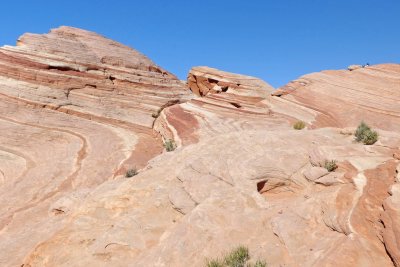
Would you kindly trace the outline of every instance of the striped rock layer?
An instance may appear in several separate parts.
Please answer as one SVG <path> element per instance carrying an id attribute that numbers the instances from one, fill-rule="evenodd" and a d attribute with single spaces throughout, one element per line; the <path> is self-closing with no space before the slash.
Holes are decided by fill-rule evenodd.
<path id="1" fill-rule="evenodd" d="M 315 115 L 311 123 L 316 127 L 324 127 L 328 126 L 341 127 L 351 127 L 357 125 L 362 119 L 372 126 L 387 130 L 400 131 L 400 64 L 380 64 L 356 69 L 351 71 L 345 70 L 332 70 L 309 74 L 289 83 L 272 94 L 280 97 L 286 101 L 306 108 Z"/>
<path id="2" fill-rule="evenodd" d="M 273 266 L 400 266 L 400 136 L 399 132 L 400 96 L 400 66 L 395 64 L 387 64 L 309 74 L 277 90 L 257 78 L 225 72 L 207 67 L 194 67 L 189 71 L 187 85 L 135 50 L 91 32 L 69 27 L 61 27 L 43 35 L 25 34 L 18 41 L 16 47 L 7 46 L 0 48 L 0 266 L 206 266 L 206 258 L 218 258 L 237 245 L 248 246 L 252 263 L 259 259 Z M 367 146 L 354 141 L 354 129 L 363 120 L 379 132 L 379 141 Z M 161 143 L 172 139 L 179 148 L 167 153 Z M 325 161 L 336 160 L 337 169 L 330 173 L 325 168 Z M 291 125 L 301 119 L 307 127 L 300 131 L 294 130 Z M 138 175 L 128 179 L 124 173 L 129 169 L 137 169 Z"/>
<path id="3" fill-rule="evenodd" d="M 152 130 L 154 119 L 151 115 L 171 101 L 179 102 L 191 97 L 190 93 L 181 81 L 135 50 L 91 32 L 68 27 L 60 27 L 45 35 L 25 34 L 19 38 L 16 47 L 7 46 L 0 48 L 0 155 L 0 193 L 1 197 L 0 220 L 1 241 L 0 266 L 19 266 L 25 257 L 36 245 L 50 237 L 68 221 L 67 214 L 97 186 L 130 168 L 140 168 L 146 165 L 148 160 L 163 152 L 162 139 Z"/>

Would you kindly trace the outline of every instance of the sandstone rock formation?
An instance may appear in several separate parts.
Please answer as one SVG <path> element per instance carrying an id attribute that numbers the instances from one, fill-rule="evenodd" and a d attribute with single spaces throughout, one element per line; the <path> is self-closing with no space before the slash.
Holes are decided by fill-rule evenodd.
<path id="1" fill-rule="evenodd" d="M 297 80 L 291 82 L 282 88 L 273 93 L 274 96 L 281 96 L 283 101 L 306 108 L 309 112 L 313 114 L 312 123 L 315 127 L 335 126 L 336 127 L 353 127 L 363 120 L 375 127 L 386 130 L 400 131 L 400 79 L 399 75 L 400 71 L 400 64 L 384 64 L 382 65 L 375 65 L 350 71 L 345 70 L 327 71 L 305 75 Z"/>
<path id="2" fill-rule="evenodd" d="M 161 139 L 154 134 L 152 113 L 170 101 L 190 99 L 190 93 L 176 77 L 154 64 L 149 59 L 132 49 L 93 33 L 75 28 L 61 27 L 43 35 L 25 34 L 18 41 L 18 47 L 1 47 L 0 52 L 0 93 L 1 161 L 0 194 L 2 199 L 0 221 L 1 236 L 0 249 L 0 266 L 20 266 L 24 256 L 37 244 L 50 237 L 67 221 L 74 206 L 82 201 L 94 188 L 130 167 L 140 168 L 146 165 L 147 161 L 163 151 Z"/>
<path id="3" fill-rule="evenodd" d="M 155 129 L 163 135 L 174 139 L 180 144 L 188 144 L 195 143 L 202 139 L 212 138 L 216 134 L 227 133 L 240 130 L 269 129 L 285 129 L 289 128 L 290 117 L 282 115 L 277 116 L 272 112 L 270 103 L 265 101 L 273 90 L 271 86 L 257 78 L 237 74 L 229 73 L 206 67 L 195 67 L 190 70 L 188 77 L 188 86 L 198 97 L 179 105 L 173 106 L 164 110 L 160 117 L 155 123 Z"/>
<path id="4" fill-rule="evenodd" d="M 188 85 L 191 91 L 197 95 L 201 96 L 205 96 L 210 93 L 211 94 L 226 92 L 227 94 L 238 95 L 236 96 L 258 97 L 265 98 L 267 94 L 272 92 L 274 88 L 261 80 L 253 77 L 237 74 L 235 74 L 207 67 L 195 67 L 190 70 L 188 77 Z"/>
<path id="5" fill-rule="evenodd" d="M 61 27 L 43 35 L 25 34 L 18 41 L 18 47 L 0 47 L 0 199 L 0 266 L 205 266 L 206 258 L 218 257 L 237 245 L 247 245 L 253 258 L 263 259 L 271 266 L 400 266 L 400 189 L 400 135 L 399 130 L 400 104 L 400 66 L 395 64 L 378 65 L 352 70 L 327 71 L 307 75 L 277 90 L 257 78 L 229 73 L 206 67 L 195 67 L 189 73 L 187 85 L 134 50 L 91 32 L 68 27 Z M 354 142 L 353 131 L 362 119 L 379 132 L 379 141 L 369 146 Z M 173 139 L 179 147 L 173 152 L 163 152 L 162 140 Z M 336 160 L 338 168 L 329 174 L 324 168 L 325 160 Z M 306 122 L 308 128 L 300 131 L 292 129 L 292 124 L 299 120 Z M 129 179 L 124 176 L 126 169 L 135 167 L 139 170 L 139 174 Z"/>

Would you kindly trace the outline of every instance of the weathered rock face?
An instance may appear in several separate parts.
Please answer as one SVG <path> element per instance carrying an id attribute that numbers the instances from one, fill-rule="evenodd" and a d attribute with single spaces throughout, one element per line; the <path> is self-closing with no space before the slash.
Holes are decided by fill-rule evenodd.
<path id="1" fill-rule="evenodd" d="M 0 266 L 205 266 L 205 258 L 218 257 L 238 245 L 248 245 L 252 259 L 263 259 L 271 266 L 400 266 L 399 175 L 400 170 L 399 89 L 400 67 L 393 64 L 370 66 L 349 71 L 330 71 L 307 75 L 274 92 L 270 86 L 257 78 L 224 72 L 206 67 L 197 67 L 190 70 L 187 86 L 136 51 L 91 32 L 67 27 L 62 27 L 44 35 L 25 34 L 19 39 L 17 47 L 0 47 Z M 379 140 L 373 145 L 367 146 L 354 142 L 353 131 L 362 118 L 379 132 Z M 162 139 L 174 139 L 178 146 L 174 152 L 162 153 Z M 335 160 L 339 167 L 330 173 L 324 167 L 326 160 Z M 306 122 L 307 128 L 300 131 L 292 130 L 292 123 L 298 120 Z M 124 177 L 125 170 L 137 166 L 139 174 L 129 179 Z"/>
<path id="2" fill-rule="evenodd" d="M 54 236 L 38 246 L 25 262 L 33 266 L 85 266 L 89 265 L 106 266 L 204 266 L 205 258 L 218 256 L 240 243 L 248 246 L 253 257 L 265 259 L 272 266 L 393 266 L 381 240 L 381 231 L 388 231 L 381 222 L 382 202 L 390 196 L 388 190 L 394 183 L 396 161 L 392 157 L 392 151 L 385 142 L 388 137 L 382 132 L 382 145 L 366 147 L 353 141 L 353 137 L 340 134 L 338 130 L 321 129 L 310 131 L 244 131 L 218 135 L 213 138 L 155 158 L 146 169 L 132 179 L 120 179 L 104 183 L 77 209 L 70 223 Z M 309 156 L 316 147 L 324 157 L 337 159 L 339 167 L 335 172 L 338 176 L 335 184 L 327 185 L 306 179 L 305 173 L 313 168 Z M 396 146 L 400 145 L 398 134 Z"/>
<path id="3" fill-rule="evenodd" d="M 310 122 L 316 127 L 334 126 L 335 127 L 355 127 L 362 120 L 375 127 L 382 129 L 400 131 L 400 64 L 385 64 L 383 65 L 375 65 L 351 70 L 325 71 L 306 75 L 292 82 L 272 94 L 276 96 L 280 96 L 284 100 L 306 108 L 309 112 L 314 114 L 314 118 Z"/>
<path id="4" fill-rule="evenodd" d="M 25 34 L 19 39 L 17 47 L 0 47 L 0 168 L 0 233 L 0 266 L 16 266 L 21 264 L 23 257 L 38 244 L 50 237 L 64 225 L 76 205 L 81 203 L 87 194 L 100 184 L 129 168 L 145 166 L 148 160 L 162 152 L 162 141 L 153 132 L 152 126 L 154 119 L 151 115 L 171 100 L 183 101 L 190 96 L 190 92 L 176 77 L 160 68 L 143 55 L 129 48 L 91 32 L 62 26 L 46 35 Z"/>
<path id="5" fill-rule="evenodd" d="M 235 74 L 207 67 L 195 67 L 190 70 L 188 77 L 188 86 L 192 92 L 199 96 L 205 96 L 210 93 L 211 94 L 226 92 L 228 94 L 258 98 L 265 98 L 267 94 L 272 92 L 274 88 L 261 80 L 253 77 L 237 74 Z"/>
<path id="6" fill-rule="evenodd" d="M 182 104 L 165 109 L 155 124 L 155 129 L 160 132 L 164 136 L 175 139 L 179 144 L 186 144 L 195 143 L 202 139 L 212 138 L 216 133 L 228 133 L 234 131 L 261 129 L 289 129 L 290 116 L 281 114 L 278 116 L 272 112 L 270 104 L 266 100 L 273 90 L 272 86 L 259 79 L 248 76 L 230 73 L 206 67 L 195 67 L 190 70 L 188 78 L 188 85 L 191 91 L 197 95 L 198 97 Z"/>
<path id="7" fill-rule="evenodd" d="M 164 104 L 173 99 L 181 100 L 189 94 L 184 86 L 176 77 L 157 66 L 144 56 L 132 49 L 93 33 L 75 28 L 62 27 L 44 35 L 26 34 L 19 39 L 17 47 L 4 47 L 0 49 L 0 74 L 4 77 L 1 81 L 1 91 L 2 95 L 39 106 L 87 118 L 110 122 L 120 123 L 151 128 L 153 121 L 151 114 L 156 111 Z"/>

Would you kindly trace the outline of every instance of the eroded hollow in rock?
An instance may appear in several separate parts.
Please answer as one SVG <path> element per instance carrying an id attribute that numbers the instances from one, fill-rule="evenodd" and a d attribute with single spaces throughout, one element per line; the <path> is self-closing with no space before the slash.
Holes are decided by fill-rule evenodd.
<path id="1" fill-rule="evenodd" d="M 290 182 L 279 179 L 273 178 L 267 178 L 269 179 L 262 180 L 257 182 L 257 190 L 260 194 L 265 196 L 270 195 L 274 195 L 275 197 L 282 198 L 290 197 L 300 189 L 298 188 Z"/>
<path id="2" fill-rule="evenodd" d="M 207 79 L 209 83 L 212 83 L 217 84 L 218 82 L 218 80 L 210 78 Z"/>
<path id="3" fill-rule="evenodd" d="M 72 67 L 68 66 L 57 66 L 49 65 L 48 68 L 50 70 L 68 71 L 78 71 L 78 70 Z"/>
<path id="4" fill-rule="evenodd" d="M 231 105 L 237 108 L 241 108 L 241 105 L 237 103 L 233 102 L 230 102 Z"/>
<path id="5" fill-rule="evenodd" d="M 257 183 L 257 190 L 259 193 L 263 193 L 261 192 L 265 185 L 267 181 L 268 180 L 263 180 L 265 181 L 261 181 Z"/>

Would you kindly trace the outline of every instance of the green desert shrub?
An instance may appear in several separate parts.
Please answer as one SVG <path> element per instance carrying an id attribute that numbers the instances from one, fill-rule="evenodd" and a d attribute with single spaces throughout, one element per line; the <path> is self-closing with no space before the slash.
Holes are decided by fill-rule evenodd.
<path id="1" fill-rule="evenodd" d="M 324 166 L 329 172 L 331 172 L 338 168 L 338 167 L 335 160 L 326 160 Z"/>
<path id="2" fill-rule="evenodd" d="M 132 169 L 128 169 L 125 175 L 127 178 L 130 178 L 138 174 L 137 170 L 135 169 L 137 168 L 130 168 Z"/>
<path id="3" fill-rule="evenodd" d="M 293 126 L 293 128 L 297 130 L 301 130 L 305 128 L 306 125 L 305 122 L 301 121 L 297 121 Z"/>
<path id="4" fill-rule="evenodd" d="M 253 264 L 246 262 L 250 260 L 250 256 L 248 248 L 243 246 L 239 246 L 233 250 L 222 259 L 212 259 L 207 261 L 206 266 L 207 267 L 266 267 L 267 265 L 264 261 L 258 260 Z"/>
<path id="5" fill-rule="evenodd" d="M 257 260 L 256 263 L 251 267 L 267 267 L 267 265 L 265 261 L 263 261 Z"/>
<path id="6" fill-rule="evenodd" d="M 361 142 L 365 144 L 366 145 L 371 145 L 375 143 L 378 139 L 378 133 L 370 128 L 366 123 L 362 121 L 358 127 L 355 133 L 355 139 L 357 142 Z"/>
<path id="7" fill-rule="evenodd" d="M 206 266 L 207 267 L 224 267 L 224 265 L 221 260 L 217 259 L 211 259 L 213 260 L 208 260 Z"/>
<path id="8" fill-rule="evenodd" d="M 226 266 L 233 267 L 240 267 L 245 266 L 246 261 L 250 258 L 248 248 L 243 246 L 239 246 L 230 253 L 224 258 L 224 262 Z"/>
<path id="9" fill-rule="evenodd" d="M 174 141 L 175 140 L 170 140 L 172 139 L 165 141 L 164 146 L 165 147 L 167 152 L 168 152 L 172 151 L 176 149 L 176 145 Z"/>

